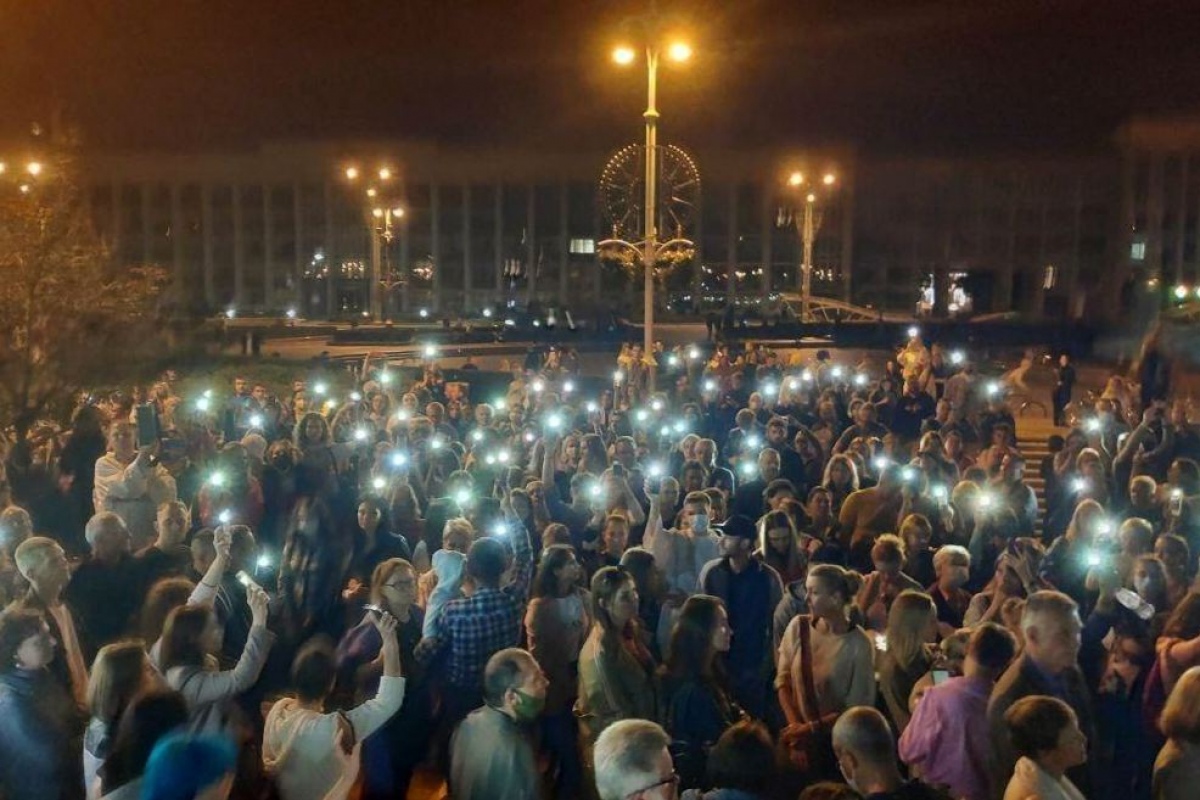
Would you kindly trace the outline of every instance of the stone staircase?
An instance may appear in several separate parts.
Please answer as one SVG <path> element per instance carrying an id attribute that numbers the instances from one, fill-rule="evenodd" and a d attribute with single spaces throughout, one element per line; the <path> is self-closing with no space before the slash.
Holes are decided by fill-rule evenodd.
<path id="1" fill-rule="evenodd" d="M 1065 435 L 1068 429 L 1055 426 L 1051 418 L 1039 416 L 1034 412 L 1027 416 L 1017 417 L 1017 431 L 1018 447 L 1026 459 L 1025 481 L 1037 494 L 1039 511 L 1036 527 L 1037 534 L 1041 536 L 1042 526 L 1046 510 L 1045 486 L 1040 471 L 1042 461 L 1049 453 L 1047 441 L 1049 436 L 1054 434 Z"/>

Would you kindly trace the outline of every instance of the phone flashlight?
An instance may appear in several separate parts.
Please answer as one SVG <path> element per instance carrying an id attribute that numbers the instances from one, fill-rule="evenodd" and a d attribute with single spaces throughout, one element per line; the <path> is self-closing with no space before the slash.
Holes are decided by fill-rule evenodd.
<path id="1" fill-rule="evenodd" d="M 685 420 L 679 419 L 674 422 L 672 426 L 674 431 L 677 433 L 681 433 L 685 432 L 687 428 L 687 424 Z"/>
<path id="2" fill-rule="evenodd" d="M 1089 549 L 1086 554 L 1085 558 L 1086 564 L 1089 568 L 1094 568 L 1100 566 L 1102 560 L 1100 552 L 1094 549 Z"/>
<path id="3" fill-rule="evenodd" d="M 751 448 L 757 448 L 760 444 L 760 438 L 756 435 L 751 435 L 746 437 L 745 441 L 745 445 Z"/>
<path id="4" fill-rule="evenodd" d="M 482 441 L 484 437 L 483 431 L 476 429 L 478 430 L 473 431 L 471 435 L 472 440 L 476 442 Z"/>
<path id="5" fill-rule="evenodd" d="M 563 383 L 562 388 L 563 393 L 566 394 L 572 393 L 575 389 L 574 382 L 568 380 Z"/>
<path id="6" fill-rule="evenodd" d="M 1101 428 L 1101 423 L 1099 419 L 1095 418 L 1089 418 L 1085 423 L 1085 429 L 1089 432 L 1098 432 Z"/>
<path id="7" fill-rule="evenodd" d="M 649 415 L 648 411 L 644 409 L 640 409 L 635 413 L 635 417 L 638 422 L 644 422 L 648 419 Z"/>
<path id="8" fill-rule="evenodd" d="M 492 526 L 491 531 L 493 536 L 504 537 L 508 535 L 509 531 L 507 524 L 501 522 L 497 522 Z"/>
<path id="9" fill-rule="evenodd" d="M 920 329 L 916 326 L 911 326 L 907 328 L 907 334 L 910 339 L 918 337 L 920 334 Z"/>
<path id="10" fill-rule="evenodd" d="M 266 569 L 270 567 L 272 562 L 270 556 L 264 553 L 265 554 L 260 554 L 256 560 L 256 567 L 259 569 Z"/>
<path id="11" fill-rule="evenodd" d="M 262 428 L 264 421 L 262 416 L 257 414 L 251 416 L 249 420 L 251 428 Z"/>
<path id="12" fill-rule="evenodd" d="M 558 430 L 562 428 L 563 423 L 562 416 L 554 414 L 547 417 L 547 427 L 551 430 Z"/>
<path id="13" fill-rule="evenodd" d="M 359 427 L 354 430 L 354 436 L 355 440 L 360 441 L 366 441 L 368 438 L 368 432 L 364 427 Z"/>
<path id="14" fill-rule="evenodd" d="M 679 357 L 675 354 L 671 354 L 668 358 L 668 364 L 673 367 L 679 365 Z"/>
<path id="15" fill-rule="evenodd" d="M 404 453 L 398 452 L 391 453 L 390 459 L 392 466 L 397 467 L 404 466 L 407 462 L 407 458 Z"/>
<path id="16" fill-rule="evenodd" d="M 805 382 L 811 382 L 813 379 L 813 375 L 812 370 L 806 369 L 801 372 L 801 380 Z"/>
<path id="17" fill-rule="evenodd" d="M 362 399 L 362 394 L 357 391 L 352 391 L 350 394 L 350 399 L 354 402 L 360 402 Z"/>
<path id="18" fill-rule="evenodd" d="M 911 467 L 906 467 L 902 469 L 901 476 L 903 481 L 911 483 L 916 480 L 916 470 Z"/>
<path id="19" fill-rule="evenodd" d="M 233 520 L 233 514 L 228 508 L 218 513 L 218 521 L 223 525 L 227 525 Z"/>
<path id="20" fill-rule="evenodd" d="M 757 470 L 757 465 L 754 463 L 749 461 L 745 461 L 740 464 L 740 471 L 746 476 L 751 476 L 755 474 Z"/>
<path id="21" fill-rule="evenodd" d="M 215 487 L 221 487 L 225 485 L 226 479 L 224 473 L 219 471 L 215 471 L 208 477 L 208 483 Z"/>
<path id="22" fill-rule="evenodd" d="M 598 498 L 602 496 L 603 492 L 603 487 L 599 482 L 595 482 L 590 486 L 589 490 L 589 494 L 594 498 Z"/>
<path id="23" fill-rule="evenodd" d="M 430 344 L 425 346 L 423 350 L 424 354 L 427 359 L 431 359 L 436 357 L 438 352 L 437 347 L 434 345 Z"/>
<path id="24" fill-rule="evenodd" d="M 963 363 L 965 359 L 965 354 L 960 350 L 951 351 L 950 357 L 951 363 L 955 365 L 959 365 Z"/>
<path id="25" fill-rule="evenodd" d="M 469 490 L 465 489 L 460 489 L 455 492 L 454 497 L 455 501 L 461 506 L 466 505 L 471 499 L 471 494 Z"/>
<path id="26" fill-rule="evenodd" d="M 597 403 L 593 401 L 589 401 L 586 405 L 586 409 L 588 413 L 594 413 L 598 411 L 598 407 Z"/>
<path id="27" fill-rule="evenodd" d="M 994 499 L 991 493 L 983 492 L 978 496 L 978 504 L 979 508 L 984 509 L 990 508 L 993 505 Z"/>
<path id="28" fill-rule="evenodd" d="M 389 372 L 385 370 L 380 372 L 378 377 L 382 385 L 388 385 L 391 381 L 392 376 Z"/>
<path id="29" fill-rule="evenodd" d="M 661 464 L 657 462 L 653 462 L 648 465 L 647 472 L 650 477 L 655 478 L 661 477 L 663 473 L 663 468 Z"/>
<path id="30" fill-rule="evenodd" d="M 1172 488 L 1170 492 L 1170 498 L 1177 501 L 1182 500 L 1183 496 L 1183 491 L 1179 488 Z"/>
<path id="31" fill-rule="evenodd" d="M 539 379 L 532 382 L 531 387 L 535 393 L 539 393 L 543 391 L 545 387 L 543 381 Z"/>
<path id="32" fill-rule="evenodd" d="M 429 447 L 435 450 L 441 448 L 443 443 L 439 436 L 433 436 L 429 441 Z"/>
<path id="33" fill-rule="evenodd" d="M 799 381 L 795 378 L 791 378 L 788 382 L 788 388 L 791 390 L 797 390 L 799 387 Z"/>
<path id="34" fill-rule="evenodd" d="M 987 384 L 986 388 L 986 392 L 988 396 L 994 396 L 1000 393 L 1001 388 L 999 382 L 993 381 Z"/>
<path id="35" fill-rule="evenodd" d="M 656 399 L 651 402 L 651 408 L 655 411 L 661 411 L 663 407 L 663 403 L 660 399 Z"/>
<path id="36" fill-rule="evenodd" d="M 688 357 L 692 360 L 696 360 L 700 357 L 700 353 L 699 349 L 695 347 L 691 347 L 688 351 Z"/>
<path id="37" fill-rule="evenodd" d="M 945 501 L 948 497 L 948 492 L 947 487 L 941 484 L 936 484 L 931 488 L 931 492 L 934 498 L 940 501 Z"/>
<path id="38" fill-rule="evenodd" d="M 495 410 L 504 411 L 507 407 L 507 403 L 506 399 L 502 398 L 499 398 L 492 403 Z"/>
<path id="39" fill-rule="evenodd" d="M 777 388 L 774 384 L 768 383 L 763 386 L 762 391 L 763 395 L 770 396 L 776 394 Z"/>
<path id="40" fill-rule="evenodd" d="M 375 490 L 383 490 L 386 486 L 386 480 L 381 477 L 375 477 L 372 482 L 372 485 Z"/>
<path id="41" fill-rule="evenodd" d="M 831 376 L 835 379 L 839 379 L 843 377 L 844 373 L 844 367 L 838 365 L 831 368 Z"/>
<path id="42" fill-rule="evenodd" d="M 704 382 L 704 390 L 707 392 L 712 392 L 716 390 L 716 381 L 709 379 Z"/>
<path id="43" fill-rule="evenodd" d="M 1085 491 L 1088 489 L 1089 485 L 1087 480 L 1083 478 L 1075 478 L 1071 484 L 1073 492 L 1080 493 Z"/>
<path id="44" fill-rule="evenodd" d="M 322 396 L 327 394 L 328 389 L 326 384 L 318 382 L 314 386 L 314 392 L 318 395 Z"/>
<path id="45" fill-rule="evenodd" d="M 881 472 L 890 465 L 891 461 L 887 456 L 877 456 L 872 461 L 873 466 L 877 472 Z"/>
<path id="46" fill-rule="evenodd" d="M 868 380 L 866 375 L 859 373 L 854 376 L 854 382 L 856 386 L 863 386 L 867 384 Z"/>
<path id="47" fill-rule="evenodd" d="M 536 437 L 532 432 L 527 431 L 524 435 L 523 438 L 525 442 L 530 443 L 534 442 Z"/>
<path id="48" fill-rule="evenodd" d="M 615 384 L 620 384 L 624 379 L 624 372 L 618 370 L 613 373 L 613 380 Z"/>

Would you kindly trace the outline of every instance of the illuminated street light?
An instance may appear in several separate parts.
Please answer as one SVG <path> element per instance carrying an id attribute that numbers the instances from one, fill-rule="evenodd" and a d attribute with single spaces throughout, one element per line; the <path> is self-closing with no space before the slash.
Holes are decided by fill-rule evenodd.
<path id="1" fill-rule="evenodd" d="M 392 175 L 391 171 L 388 167 L 379 168 L 378 175 L 380 179 L 385 181 L 390 179 Z"/>
<path id="2" fill-rule="evenodd" d="M 0 174 L 4 174 L 7 168 L 7 166 L 5 162 L 0 161 Z"/>
<path id="3" fill-rule="evenodd" d="M 673 42 L 668 49 L 668 55 L 673 61 L 680 62 L 684 62 L 690 59 L 693 51 L 690 45 L 684 42 Z"/>
<path id="4" fill-rule="evenodd" d="M 376 218 L 382 218 L 384 213 L 383 209 L 379 208 L 374 208 L 372 211 L 372 215 Z"/>
<path id="5" fill-rule="evenodd" d="M 659 223 L 657 204 L 659 174 L 657 134 L 657 125 L 660 115 L 657 106 L 657 77 L 661 52 L 660 43 L 652 38 L 646 43 L 647 105 L 643 115 L 645 133 L 643 197 L 643 241 L 636 244 L 614 239 L 608 241 L 640 255 L 644 276 L 643 347 L 648 368 L 647 389 L 654 390 L 657 363 L 654 359 L 654 318 L 655 264 L 663 253 L 680 242 L 682 238 L 670 239 L 660 245 L 657 227 Z M 682 62 L 689 60 L 693 51 L 688 43 L 676 41 L 666 45 L 666 55 L 671 61 Z M 618 64 L 627 66 L 635 62 L 636 54 L 633 48 L 626 44 L 613 49 L 612 58 Z M 650 30 L 658 30 L 657 15 L 652 12 Z"/>
<path id="6" fill-rule="evenodd" d="M 346 168 L 344 172 L 345 176 L 348 180 L 354 180 L 358 178 L 359 174 L 359 170 L 355 167 L 351 166 Z"/>
<path id="7" fill-rule="evenodd" d="M 1181 300 L 1185 298 L 1188 293 L 1187 286 L 1179 285 L 1174 288 L 1174 294 L 1176 298 Z"/>
<path id="8" fill-rule="evenodd" d="M 404 216 L 405 210 L 401 207 L 395 207 L 391 210 L 393 217 L 400 217 Z"/>
<path id="9" fill-rule="evenodd" d="M 800 267 L 801 322 L 811 322 L 811 285 L 813 265 L 813 248 L 817 232 L 821 226 L 822 214 L 815 207 L 819 197 L 815 191 L 807 191 L 804 196 L 804 206 L 802 214 L 797 206 L 798 199 L 789 213 L 781 212 L 780 220 L 787 220 L 789 225 L 794 224 L 801 239 L 802 255 Z M 793 189 L 811 186 L 801 171 L 792 171 L 786 180 L 787 185 Z M 831 172 L 823 175 L 821 182 L 826 187 L 832 186 L 836 180 L 835 175 Z"/>
<path id="10" fill-rule="evenodd" d="M 26 170 L 30 176 L 37 176 L 43 171 L 43 166 L 40 162 L 32 161 L 26 165 Z"/>
<path id="11" fill-rule="evenodd" d="M 366 194 L 368 198 L 373 198 L 377 196 L 377 190 L 373 187 L 367 189 Z"/>
<path id="12" fill-rule="evenodd" d="M 612 58 L 617 64 L 624 65 L 630 65 L 636 58 L 636 53 L 631 47 L 625 46 L 620 46 L 615 48 L 612 54 Z"/>

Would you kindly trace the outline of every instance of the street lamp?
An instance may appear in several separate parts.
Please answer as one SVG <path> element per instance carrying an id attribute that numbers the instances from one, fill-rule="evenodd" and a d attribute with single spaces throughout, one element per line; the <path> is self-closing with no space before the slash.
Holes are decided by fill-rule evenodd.
<path id="1" fill-rule="evenodd" d="M 654 319 L 654 266 L 660 251 L 656 224 L 657 210 L 657 123 L 659 115 L 657 108 L 657 75 L 660 56 L 660 46 L 657 17 L 651 16 L 645 50 L 647 73 L 647 106 L 643 115 L 645 126 L 644 235 L 642 245 L 642 261 L 644 272 L 644 355 L 648 368 L 648 390 L 654 391 L 655 372 L 653 323 Z M 666 52 L 670 60 L 682 63 L 692 58 L 692 47 L 685 42 L 676 40 L 668 44 Z M 631 65 L 636 59 L 636 51 L 630 46 L 618 46 L 612 53 L 613 61 L 622 66 Z"/>
<path id="2" fill-rule="evenodd" d="M 367 207 L 368 223 L 371 233 L 371 276 L 369 290 L 370 315 L 375 322 L 383 322 L 384 288 L 385 283 L 382 266 L 384 241 L 390 243 L 393 237 L 393 223 L 397 222 L 404 214 L 403 207 L 378 205 L 380 192 L 375 186 L 368 186 L 365 193 L 369 202 Z M 344 175 L 349 182 L 356 183 L 360 175 L 359 167 L 351 165 L 345 168 Z M 380 181 L 389 181 L 393 176 L 392 170 L 386 166 L 380 166 L 375 172 Z"/>
<path id="3" fill-rule="evenodd" d="M 802 242 L 802 256 L 800 268 L 801 322 L 811 322 L 811 288 L 813 245 L 822 220 L 822 212 L 816 208 L 819 197 L 810 180 L 801 171 L 794 171 L 788 177 L 786 183 L 792 190 L 805 191 L 803 202 L 803 215 L 798 217 L 795 208 L 780 211 L 780 225 L 795 224 Z M 823 174 L 820 183 L 826 187 L 832 187 L 836 182 L 836 176 L 832 172 Z"/>

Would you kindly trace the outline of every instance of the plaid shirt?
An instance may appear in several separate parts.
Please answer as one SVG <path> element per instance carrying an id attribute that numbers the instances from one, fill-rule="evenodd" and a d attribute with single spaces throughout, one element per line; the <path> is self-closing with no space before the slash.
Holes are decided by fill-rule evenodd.
<path id="1" fill-rule="evenodd" d="M 446 675 L 449 686 L 469 691 L 481 691 L 484 668 L 490 657 L 500 650 L 519 645 L 533 568 L 531 551 L 528 539 L 521 525 L 516 523 L 516 535 L 510 537 L 514 553 L 514 570 L 511 580 L 501 588 L 482 588 L 469 597 L 453 600 L 446 604 L 439 619 L 438 649 L 448 648 Z"/>

